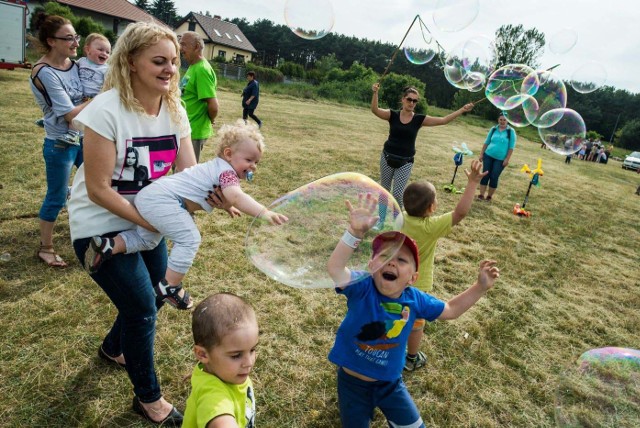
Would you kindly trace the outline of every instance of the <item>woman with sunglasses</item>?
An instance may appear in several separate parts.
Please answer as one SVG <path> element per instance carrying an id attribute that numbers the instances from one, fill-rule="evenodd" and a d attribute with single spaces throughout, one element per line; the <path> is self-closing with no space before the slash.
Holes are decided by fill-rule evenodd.
<path id="1" fill-rule="evenodd" d="M 35 255 L 48 266 L 62 268 L 67 266 L 66 262 L 53 249 L 53 231 L 58 214 L 66 202 L 70 175 L 73 166 L 79 167 L 83 163 L 82 150 L 82 134 L 70 128 L 70 123 L 89 102 L 83 102 L 83 88 L 79 77 L 77 64 L 70 57 L 76 57 L 80 39 L 69 20 L 55 15 L 47 16 L 43 14 L 36 26 L 38 33 L 37 43 L 44 54 L 32 68 L 30 87 L 44 114 L 45 135 L 43 149 L 45 164 L 47 191 L 39 213 L 40 225 L 40 245 Z"/>
<path id="2" fill-rule="evenodd" d="M 389 109 L 382 109 L 378 107 L 378 99 L 379 83 L 375 83 L 372 88 L 373 93 L 371 104 L 371 110 L 374 115 L 389 122 L 389 135 L 384 145 L 380 160 L 380 175 L 381 185 L 392 194 L 402 209 L 403 205 L 402 196 L 409 179 L 413 165 L 415 152 L 415 143 L 419 129 L 424 126 L 434 126 L 445 125 L 466 112 L 471 111 L 474 105 L 470 103 L 444 117 L 433 117 L 422 114 L 416 114 L 414 110 L 420 99 L 419 91 L 413 87 L 404 87 L 401 99 L 401 109 L 397 111 Z M 386 212 L 381 208 L 386 205 L 381 203 L 379 226 L 384 223 Z"/>

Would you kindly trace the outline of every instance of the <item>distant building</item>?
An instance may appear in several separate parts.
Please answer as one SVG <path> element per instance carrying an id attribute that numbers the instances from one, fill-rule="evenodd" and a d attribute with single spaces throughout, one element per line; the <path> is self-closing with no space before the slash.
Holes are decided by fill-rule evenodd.
<path id="1" fill-rule="evenodd" d="M 166 26 L 166 24 L 126 0 L 56 0 L 56 2 L 69 7 L 74 15 L 78 17 L 90 17 L 96 22 L 102 25 L 106 30 L 110 30 L 119 36 L 130 22 L 156 22 Z M 49 1 L 53 0 L 44 0 L 40 1 L 28 1 L 29 10 L 33 10 L 38 5 L 42 6 Z"/>
<path id="2" fill-rule="evenodd" d="M 221 17 L 216 15 L 212 17 L 190 12 L 178 24 L 175 28 L 175 32 L 179 35 L 187 31 L 194 31 L 201 35 L 205 43 L 203 54 L 204 58 L 208 60 L 212 60 L 219 57 L 229 62 L 233 62 L 241 64 L 252 61 L 254 55 L 257 51 L 236 24 L 231 23 L 221 20 Z"/>

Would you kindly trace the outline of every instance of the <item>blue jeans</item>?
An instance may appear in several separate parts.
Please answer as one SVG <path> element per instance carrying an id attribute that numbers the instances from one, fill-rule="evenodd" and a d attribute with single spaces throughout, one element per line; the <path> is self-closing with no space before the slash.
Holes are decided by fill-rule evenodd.
<path id="1" fill-rule="evenodd" d="M 495 189 L 498 187 L 498 183 L 499 177 L 504 169 L 503 164 L 503 160 L 499 160 L 489 156 L 485 153 L 483 156 L 483 172 L 489 171 L 489 174 L 483 177 L 480 182 L 480 185 L 485 186 L 489 183 L 489 187 Z"/>
<path id="2" fill-rule="evenodd" d="M 112 356 L 124 355 L 128 374 L 134 388 L 134 392 L 141 402 L 146 403 L 154 402 L 162 397 L 154 366 L 154 345 L 157 311 L 164 304 L 156 299 L 152 285 L 158 283 L 164 277 L 167 264 L 167 245 L 163 239 L 155 249 L 132 254 L 118 254 L 106 261 L 96 273 L 91 275 L 92 279 L 102 288 L 118 310 L 118 314 L 112 327 L 102 343 L 104 352 Z M 82 264 L 91 237 L 73 240 L 74 251 Z M 117 232 L 104 235 L 115 237 Z"/>
<path id="3" fill-rule="evenodd" d="M 69 145 L 56 142 L 56 140 L 45 138 L 43 146 L 43 155 L 45 163 L 47 186 L 47 192 L 40 210 L 39 215 L 39 219 L 49 222 L 55 222 L 60 211 L 66 204 L 69 180 L 73 166 L 79 167 L 83 161 L 82 146 Z"/>
<path id="4" fill-rule="evenodd" d="M 417 408 L 410 395 L 401 377 L 394 381 L 384 381 L 366 382 L 348 374 L 338 367 L 338 397 L 341 421 L 344 428 L 368 428 L 376 407 L 380 408 L 389 423 L 389 426 L 401 426 L 421 428 L 425 427 Z"/>

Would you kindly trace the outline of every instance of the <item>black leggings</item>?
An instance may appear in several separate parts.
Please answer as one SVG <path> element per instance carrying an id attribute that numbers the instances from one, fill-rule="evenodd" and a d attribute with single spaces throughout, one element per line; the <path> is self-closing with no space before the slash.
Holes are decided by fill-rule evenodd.
<path id="1" fill-rule="evenodd" d="M 256 123 L 260 125 L 261 124 L 261 120 L 254 114 L 255 109 L 243 108 L 243 118 L 246 122 L 247 118 L 247 117 L 251 117 Z"/>

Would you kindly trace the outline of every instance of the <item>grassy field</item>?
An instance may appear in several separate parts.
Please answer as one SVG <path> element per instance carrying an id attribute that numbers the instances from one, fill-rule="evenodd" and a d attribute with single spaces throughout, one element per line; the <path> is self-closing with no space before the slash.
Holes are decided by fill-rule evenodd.
<path id="1" fill-rule="evenodd" d="M 640 176 L 612 161 L 606 165 L 574 161 L 568 166 L 562 157 L 521 138 L 492 204 L 475 202 L 469 215 L 437 248 L 434 295 L 446 299 L 460 292 L 474 281 L 481 258 L 497 258 L 503 273 L 495 289 L 459 320 L 429 324 L 422 347 L 429 359 L 427 367 L 404 377 L 428 427 L 457 427 L 640 426 L 640 411 L 638 371 L 623 379 L 608 377 L 606 390 L 598 390 L 587 376 L 577 376 L 577 358 L 588 349 L 610 346 L 640 349 L 640 197 L 634 195 Z M 46 188 L 41 150 L 43 131 L 32 123 L 41 115 L 28 88 L 28 71 L 0 71 L 0 139 L 5 145 L 0 156 L 0 253 L 10 252 L 11 261 L 0 263 L 0 426 L 142 427 L 147 424 L 130 410 L 132 390 L 125 372 L 106 367 L 95 354 L 116 313 L 112 304 L 75 260 L 69 238 L 67 212 L 61 213 L 55 232 L 56 248 L 71 265 L 64 271 L 47 268 L 33 256 L 38 244 L 37 214 Z M 334 368 L 326 358 L 347 305 L 331 289 L 303 290 L 287 287 L 266 277 L 244 257 L 244 238 L 251 218 L 231 219 L 221 212 L 196 216 L 204 241 L 185 283 L 197 302 L 212 292 L 231 291 L 249 299 L 257 310 L 261 331 L 258 359 L 253 375 L 257 393 L 258 424 L 263 427 L 339 427 Z M 287 192 L 326 175 L 353 170 L 378 180 L 378 157 L 388 126 L 365 109 L 271 95 L 266 86 L 257 113 L 263 120 L 267 148 L 254 183 L 242 186 L 257 199 L 267 204 Z M 157 369 L 166 398 L 182 410 L 191 387 L 185 378 L 194 365 L 189 313 L 167 308 L 159 314 L 156 345 Z M 477 154 L 491 123 L 462 119 L 445 127 L 422 129 L 418 139 L 418 151 L 412 178 L 432 181 L 439 190 L 452 179 L 452 143 L 465 141 Z M 540 157 L 544 171 L 540 187 L 532 188 L 528 205 L 533 217 L 520 219 L 511 213 L 514 203 L 523 201 L 529 178 L 519 170 L 524 163 L 534 165 Z M 239 92 L 220 89 L 221 114 L 218 123 L 231 123 L 241 115 Z M 439 213 L 453 209 L 459 197 L 439 191 Z M 202 153 L 205 160 L 214 156 L 211 142 Z M 379 413 L 372 426 L 386 426 Z M 460 170 L 455 184 L 464 186 L 464 175 Z"/>

